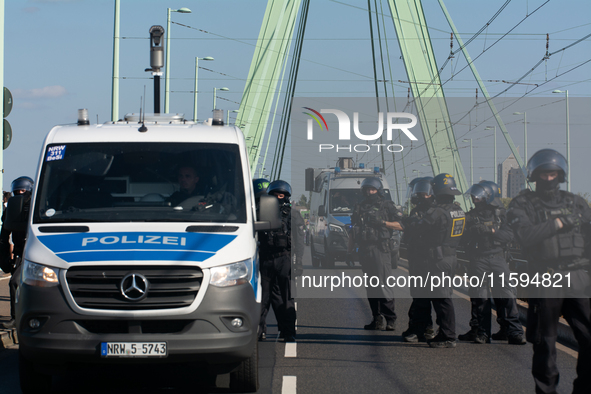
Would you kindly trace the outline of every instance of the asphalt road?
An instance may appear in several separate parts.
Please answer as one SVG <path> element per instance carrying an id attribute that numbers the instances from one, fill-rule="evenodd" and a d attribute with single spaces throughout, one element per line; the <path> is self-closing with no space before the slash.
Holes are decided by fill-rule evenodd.
<path id="1" fill-rule="evenodd" d="M 459 343 L 456 349 L 431 349 L 424 343 L 411 344 L 403 342 L 400 333 L 406 329 L 408 322 L 407 312 L 412 300 L 402 297 L 395 300 L 398 317 L 396 332 L 365 331 L 362 327 L 372 319 L 366 299 L 359 298 L 313 299 L 297 298 L 297 344 L 286 344 L 277 340 L 277 330 L 271 315 L 268 340 L 259 343 L 260 359 L 259 365 L 260 393 L 429 393 L 533 393 L 534 387 L 531 371 L 532 345 L 517 346 L 495 341 L 491 344 Z M 166 368 L 124 368 L 120 366 L 78 370 L 67 375 L 54 377 L 54 393 L 180 393 L 197 392 L 230 393 L 228 375 L 219 375 L 213 387 L 196 370 L 181 366 Z M 0 351 L 0 392 L 4 394 L 20 393 L 18 382 L 18 346 Z M 576 352 L 561 345 L 558 352 L 558 363 L 561 374 L 559 393 L 570 393 L 576 373 Z M 461 333 L 468 331 L 470 306 L 468 298 L 458 293 L 455 300 L 457 331 Z M 308 273 L 324 272 L 306 265 Z M 8 283 L 0 280 L 0 296 Z M 357 269 L 348 269 L 351 275 L 357 273 Z M 405 274 L 404 269 L 399 269 L 396 274 Z M 499 328 L 493 322 L 493 333 Z M 0 303 L 5 303 L 7 298 L 1 298 Z M 0 311 L 7 310 L 3 304 Z"/>

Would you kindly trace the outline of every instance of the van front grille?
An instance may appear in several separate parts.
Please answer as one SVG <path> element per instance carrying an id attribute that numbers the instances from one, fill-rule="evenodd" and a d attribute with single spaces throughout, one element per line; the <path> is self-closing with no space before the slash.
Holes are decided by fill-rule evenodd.
<path id="1" fill-rule="evenodd" d="M 192 304 L 198 294 L 203 278 L 203 273 L 200 268 L 179 266 L 170 267 L 158 266 L 83 266 L 70 268 L 66 273 L 67 285 L 77 305 L 83 308 L 115 310 L 140 310 L 169 309 L 186 307 Z M 129 274 L 141 275 L 147 279 L 148 286 L 145 297 L 138 301 L 133 301 L 125 297 L 122 290 L 122 281 Z M 132 299 L 139 294 L 134 293 Z"/>

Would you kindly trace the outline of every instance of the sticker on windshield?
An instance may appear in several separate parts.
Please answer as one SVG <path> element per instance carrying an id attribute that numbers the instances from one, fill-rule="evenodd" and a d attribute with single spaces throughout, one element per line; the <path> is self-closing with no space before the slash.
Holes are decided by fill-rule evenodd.
<path id="1" fill-rule="evenodd" d="M 66 145 L 61 145 L 59 146 L 52 146 L 48 148 L 46 160 L 47 162 L 57 160 L 62 160 L 64 157 L 65 152 L 66 148 Z"/>

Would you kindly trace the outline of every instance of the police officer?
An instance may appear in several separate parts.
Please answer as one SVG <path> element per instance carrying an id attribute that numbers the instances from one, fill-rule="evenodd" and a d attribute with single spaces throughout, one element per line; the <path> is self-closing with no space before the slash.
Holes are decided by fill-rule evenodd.
<path id="1" fill-rule="evenodd" d="M 375 276 L 380 278 L 380 283 L 384 284 L 387 277 L 392 276 L 391 255 L 391 235 L 390 230 L 402 230 L 402 226 L 399 221 L 401 216 L 392 201 L 384 198 L 383 193 L 383 186 L 380 180 L 375 177 L 365 178 L 361 185 L 361 192 L 363 200 L 355 205 L 351 220 L 354 230 L 349 234 L 353 238 L 349 245 L 351 250 L 353 243 L 357 243 L 359 250 L 359 259 L 364 273 L 369 277 Z M 385 329 L 392 332 L 395 328 L 396 315 L 393 289 L 386 286 L 368 287 L 367 294 L 373 318 L 372 322 L 363 327 L 368 330 L 380 330 Z"/>
<path id="2" fill-rule="evenodd" d="M 470 196 L 475 207 L 467 213 L 466 227 L 462 241 L 466 246 L 466 252 L 470 260 L 468 275 L 480 278 L 488 278 L 489 274 L 493 274 L 493 284 L 491 288 L 498 312 L 503 311 L 500 323 L 503 331 L 509 344 L 523 345 L 525 342 L 514 294 L 510 286 L 502 287 L 499 282 L 501 277 L 508 278 L 510 274 L 504 251 L 513 238 L 513 233 L 507 222 L 505 210 L 496 196 L 490 183 L 481 183 L 472 185 L 465 195 Z M 473 341 L 480 344 L 490 343 L 491 333 L 491 319 L 489 289 L 487 285 L 470 287 L 471 307 L 471 313 L 472 317 L 470 321 L 471 330 L 467 333 L 459 336 L 459 340 Z"/>
<path id="3" fill-rule="evenodd" d="M 272 287 L 275 283 L 279 288 L 281 303 L 275 311 L 280 330 L 285 342 L 295 342 L 296 333 L 295 328 L 296 315 L 295 304 L 291 291 L 291 256 L 292 244 L 294 245 L 296 260 L 295 270 L 301 270 L 304 246 L 303 241 L 303 220 L 300 215 L 293 215 L 290 202 L 291 186 L 286 182 L 279 179 L 270 183 L 267 190 L 268 194 L 277 197 L 280 203 L 280 210 L 282 225 L 281 229 L 260 233 L 260 249 L 259 253 L 261 264 L 260 270 L 261 274 L 262 298 L 263 313 L 259 327 L 260 333 L 264 332 L 266 313 L 271 302 Z"/>
<path id="4" fill-rule="evenodd" d="M 408 218 L 404 218 L 404 241 L 408 251 L 409 276 L 420 276 L 425 278 L 429 269 L 429 261 L 424 251 L 429 247 L 420 229 L 424 217 L 430 214 L 435 210 L 433 192 L 431 184 L 432 177 L 425 177 L 413 180 L 414 184 L 411 196 L 411 202 L 414 206 Z M 409 328 L 401 334 L 405 342 L 422 342 L 435 338 L 431 313 L 431 299 L 421 288 L 413 287 L 409 290 L 413 299 L 409 312 Z"/>
<path id="5" fill-rule="evenodd" d="M 259 325 L 259 340 L 264 341 L 267 335 L 266 318 L 270 307 L 272 307 L 278 322 L 280 320 L 277 316 L 279 308 L 282 303 L 281 293 L 277 281 L 273 281 L 271 288 L 271 291 L 269 299 L 269 303 L 261 305 L 261 317 Z M 270 181 L 264 178 L 253 179 L 253 188 L 255 195 L 255 201 L 257 216 L 259 211 L 259 203 L 261 195 L 267 195 L 268 188 Z M 279 332 L 283 330 L 278 326 Z"/>
<path id="6" fill-rule="evenodd" d="M 508 324 L 506 320 L 506 313 L 505 309 L 496 307 L 496 311 L 497 315 L 496 321 L 500 326 L 499 332 L 491 334 L 491 339 L 496 340 L 508 340 L 507 329 Z M 494 199 L 492 204 L 504 208 L 504 205 L 501 199 L 502 196 L 500 187 L 493 181 L 482 180 L 478 183 L 488 186 L 492 189 L 493 193 Z M 506 245 L 504 252 L 505 259 L 509 265 L 512 260 L 510 251 L 511 243 Z M 484 309 L 487 317 L 490 309 L 488 304 Z M 495 298 L 495 306 L 497 302 Z M 508 307 L 510 308 L 510 304 Z"/>
<path id="7" fill-rule="evenodd" d="M 22 176 L 14 180 L 11 185 L 11 189 L 14 196 L 8 200 L 7 208 L 2 215 L 2 228 L 0 231 L 0 268 L 5 272 L 12 274 L 9 284 L 10 293 L 11 319 L 9 322 L 3 323 L 3 327 L 7 329 L 15 328 L 15 297 L 21 270 L 21 265 L 26 239 L 26 223 L 29 218 L 31 197 L 33 189 L 34 183 L 30 177 Z M 11 246 L 10 241 L 11 235 L 14 246 L 11 253 Z M 12 216 L 18 213 L 18 217 Z"/>
<path id="8" fill-rule="evenodd" d="M 453 278 L 457 264 L 456 248 L 462 236 L 465 224 L 465 213 L 460 206 L 454 203 L 454 196 L 462 194 L 457 189 L 454 178 L 450 174 L 443 173 L 436 176 L 431 183 L 435 199 L 435 207 L 422 221 L 421 229 L 424 233 L 426 243 L 429 248 L 425 251 L 428 255 L 429 269 L 431 276 L 435 275 Z M 444 282 L 441 286 L 433 289 L 431 301 L 436 312 L 439 331 L 435 338 L 428 342 L 431 347 L 438 348 L 456 348 L 455 312 L 451 297 L 454 290 L 448 282 Z"/>
<path id="9" fill-rule="evenodd" d="M 589 230 L 591 218 L 591 210 L 583 198 L 566 191 L 559 190 L 559 184 L 566 181 L 567 162 L 561 154 L 551 149 L 542 149 L 534 154 L 527 163 L 528 180 L 536 184 L 535 191 L 524 190 L 512 200 L 507 215 L 516 237 L 528 261 L 528 273 L 531 279 L 537 274 L 570 275 L 570 284 L 564 280 L 559 283 L 563 287 L 528 287 L 527 341 L 533 343 L 534 352 L 532 370 L 537 393 L 554 393 L 559 380 L 559 374 L 556 363 L 556 343 L 559 318 L 562 314 L 571 327 L 579 347 L 576 378 L 573 385 L 573 393 L 591 393 L 591 311 L 588 290 L 590 283 L 588 274 L 589 260 L 585 255 L 585 248 L 589 248 Z M 552 276 L 554 284 L 557 276 Z"/>

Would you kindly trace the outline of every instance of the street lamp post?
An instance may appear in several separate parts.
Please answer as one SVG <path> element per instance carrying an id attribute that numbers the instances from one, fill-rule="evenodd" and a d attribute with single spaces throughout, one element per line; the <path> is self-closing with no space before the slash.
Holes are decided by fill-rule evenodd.
<path id="1" fill-rule="evenodd" d="M 570 142 L 569 119 L 569 109 L 568 90 L 555 90 L 551 93 L 565 93 L 566 103 L 566 156 L 567 166 L 566 183 L 566 187 L 567 191 L 571 192 L 570 183 Z"/>
<path id="2" fill-rule="evenodd" d="M 497 181 L 497 150 L 496 131 L 496 126 L 488 126 L 484 129 L 487 130 L 493 130 L 494 128 L 494 173 L 493 171 L 494 177 L 493 182 L 497 183 L 501 183 Z"/>
<path id="3" fill-rule="evenodd" d="M 472 139 L 464 139 L 463 142 L 470 142 L 470 169 L 471 181 L 471 185 L 475 184 L 474 183 L 473 176 L 473 152 Z"/>
<path id="4" fill-rule="evenodd" d="M 169 84 L 170 68 L 170 34 L 171 14 L 172 12 L 185 13 L 191 13 L 190 9 L 183 7 L 175 10 L 168 7 L 167 15 L 166 48 L 165 73 L 165 91 L 164 112 L 169 114 L 169 98 L 170 88 Z"/>
<path id="5" fill-rule="evenodd" d="M 215 59 L 212 57 L 206 57 L 202 58 L 196 57 L 195 60 L 195 71 L 194 92 L 194 109 L 193 120 L 195 123 L 198 119 L 197 114 L 198 109 L 197 105 L 198 83 L 198 61 L 201 60 L 212 61 Z"/>
<path id="6" fill-rule="evenodd" d="M 513 115 L 523 115 L 524 119 L 524 166 L 526 165 L 528 157 L 527 154 L 527 129 L 526 112 L 514 112 Z M 524 183 L 525 185 L 526 190 L 527 188 L 527 177 L 525 177 Z"/>
<path id="7" fill-rule="evenodd" d="M 240 112 L 237 110 L 231 110 L 233 111 L 228 110 L 227 113 L 227 118 L 226 125 L 229 125 L 230 124 L 229 115 L 230 117 L 230 112 L 235 113 Z"/>
<path id="8" fill-rule="evenodd" d="M 120 33 L 120 0 L 116 0 L 115 3 L 114 28 L 113 60 L 112 89 L 112 100 L 111 119 L 114 123 L 118 120 L 119 116 L 118 112 L 119 110 L 119 55 Z"/>
<path id="9" fill-rule="evenodd" d="M 216 92 L 217 90 L 224 91 L 228 91 L 230 90 L 226 87 L 218 88 L 214 87 L 213 90 L 213 110 L 217 109 L 216 108 Z"/>

